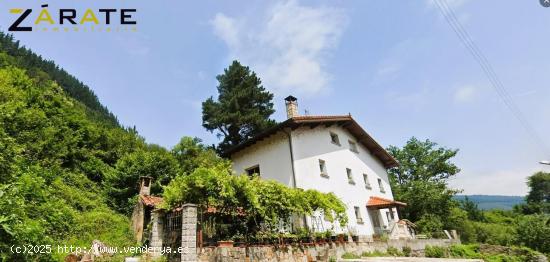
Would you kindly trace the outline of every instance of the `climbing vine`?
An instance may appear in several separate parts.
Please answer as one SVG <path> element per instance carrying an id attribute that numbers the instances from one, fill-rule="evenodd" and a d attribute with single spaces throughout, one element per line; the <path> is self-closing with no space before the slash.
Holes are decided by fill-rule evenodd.
<path id="1" fill-rule="evenodd" d="M 316 212 L 322 212 L 328 220 L 332 222 L 337 221 L 342 226 L 347 225 L 346 207 L 344 203 L 332 193 L 324 193 L 314 190 L 307 190 L 290 188 L 278 182 L 245 175 L 234 175 L 226 169 L 204 168 L 199 168 L 189 175 L 176 177 L 164 190 L 164 196 L 163 209 L 171 209 L 186 203 L 194 203 L 203 208 L 215 208 L 218 215 L 231 215 L 233 223 L 254 224 L 251 228 L 259 228 L 260 223 L 271 228 L 277 228 L 282 224 L 290 225 L 292 216 L 307 216 L 312 215 Z"/>

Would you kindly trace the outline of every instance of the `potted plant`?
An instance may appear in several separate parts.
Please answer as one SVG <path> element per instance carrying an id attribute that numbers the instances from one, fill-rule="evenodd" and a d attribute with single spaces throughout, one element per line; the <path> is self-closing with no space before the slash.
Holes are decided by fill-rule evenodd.
<path id="1" fill-rule="evenodd" d="M 300 242 L 304 244 L 307 243 L 311 243 L 312 241 L 312 237 L 311 232 L 307 229 L 309 228 L 304 227 L 299 229 L 298 230 L 297 235 L 299 239 Z"/>
<path id="2" fill-rule="evenodd" d="M 321 244 L 325 242 L 325 236 L 324 232 L 317 232 L 315 233 L 315 237 L 316 243 L 317 243 Z"/>
<path id="3" fill-rule="evenodd" d="M 270 232 L 272 233 L 268 233 L 269 237 L 269 241 L 268 244 L 281 244 L 281 239 L 280 234 L 275 232 Z"/>
<path id="4" fill-rule="evenodd" d="M 344 242 L 349 242 L 349 235 L 348 234 L 344 234 Z"/>
<path id="5" fill-rule="evenodd" d="M 232 237 L 232 239 L 236 245 L 242 247 L 246 245 L 245 240 L 244 234 L 238 233 Z"/>
<path id="6" fill-rule="evenodd" d="M 215 245 L 215 241 L 213 241 L 214 236 L 216 235 L 216 225 L 215 221 L 213 217 L 210 217 L 208 220 L 203 223 L 202 228 L 204 234 L 206 235 L 207 239 L 205 242 L 206 242 L 207 246 L 210 245 Z"/>
<path id="7" fill-rule="evenodd" d="M 270 234 L 267 233 L 269 232 L 263 231 L 258 231 L 256 234 L 256 238 L 259 245 L 265 245 L 269 243 L 270 238 Z"/>
<path id="8" fill-rule="evenodd" d="M 354 242 L 358 242 L 359 240 L 356 228 L 354 227 L 348 227 L 348 231 L 352 237 L 352 241 Z"/>
<path id="9" fill-rule="evenodd" d="M 222 240 L 217 242 L 218 243 L 218 247 L 233 247 L 234 245 L 234 241 L 232 240 Z"/>
<path id="10" fill-rule="evenodd" d="M 343 242 L 347 241 L 347 235 L 340 233 L 342 234 L 338 234 L 337 239 L 338 242 L 341 243 L 345 243 Z"/>
<path id="11" fill-rule="evenodd" d="M 336 237 L 331 230 L 327 230 L 326 232 L 325 230 L 325 239 L 326 239 L 331 242 L 335 242 L 336 241 Z"/>
<path id="12" fill-rule="evenodd" d="M 284 242 L 284 244 L 291 244 L 296 242 L 297 238 L 298 238 L 296 234 L 289 233 L 285 233 L 283 236 Z"/>

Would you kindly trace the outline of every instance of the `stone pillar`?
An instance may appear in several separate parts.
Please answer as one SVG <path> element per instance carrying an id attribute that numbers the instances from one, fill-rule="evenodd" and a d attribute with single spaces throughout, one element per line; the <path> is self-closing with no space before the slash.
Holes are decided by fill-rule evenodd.
<path id="1" fill-rule="evenodd" d="M 160 257 L 163 244 L 163 223 L 164 225 L 163 215 L 162 211 L 157 210 L 153 210 L 151 216 L 152 224 L 150 242 L 150 247 L 151 247 L 153 251 L 151 255 L 154 258 Z"/>
<path id="2" fill-rule="evenodd" d="M 182 228 L 181 245 L 182 249 L 181 256 L 181 261 L 198 261 L 197 252 L 197 245 L 196 241 L 197 237 L 197 205 L 193 204 L 184 204 L 182 207 Z"/>

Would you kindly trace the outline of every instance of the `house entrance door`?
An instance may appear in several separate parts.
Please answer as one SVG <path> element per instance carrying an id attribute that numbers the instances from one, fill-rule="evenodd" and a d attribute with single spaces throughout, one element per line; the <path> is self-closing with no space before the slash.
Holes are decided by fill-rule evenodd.
<path id="1" fill-rule="evenodd" d="M 380 214 L 379 210 L 369 210 L 369 216 L 371 220 L 375 234 L 382 234 L 383 230 L 381 226 L 380 219 Z"/>

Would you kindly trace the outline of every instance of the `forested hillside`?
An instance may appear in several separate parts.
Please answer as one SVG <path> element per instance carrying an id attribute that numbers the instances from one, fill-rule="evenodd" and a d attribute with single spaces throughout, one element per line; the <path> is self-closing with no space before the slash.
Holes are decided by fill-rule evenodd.
<path id="1" fill-rule="evenodd" d="M 89 116 L 100 119 L 109 124 L 118 125 L 116 117 L 104 106 L 100 103 L 96 95 L 91 91 L 89 87 L 61 68 L 52 61 L 46 60 L 39 55 L 35 54 L 31 50 L 21 46 L 18 40 L 14 40 L 13 36 L 0 32 L 0 45 L 3 55 L 1 67 L 9 64 L 26 70 L 27 74 L 31 77 L 39 79 L 47 79 L 55 81 L 68 95 L 85 105 L 85 110 Z"/>
<path id="2" fill-rule="evenodd" d="M 121 128 L 116 119 L 99 101 L 90 89 L 51 61 L 46 61 L 21 46 L 9 36 L 0 33 L 0 261 L 60 261 L 64 254 L 14 254 L 8 250 L 11 245 L 40 244 L 90 246 L 93 239 L 98 239 L 110 245 L 125 246 L 134 244 L 127 216 L 128 208 L 135 198 L 135 182 L 140 173 L 135 173 L 133 177 L 125 175 L 124 171 L 132 157 L 141 156 L 150 157 L 167 153 L 167 149 L 149 145 L 132 129 Z"/>
<path id="3" fill-rule="evenodd" d="M 518 196 L 512 196 L 490 195 L 458 195 L 454 198 L 458 200 L 463 200 L 467 197 L 471 201 L 477 204 L 480 209 L 485 210 L 497 209 L 506 210 L 512 210 L 514 206 L 521 204 L 525 202 L 524 197 Z"/>

